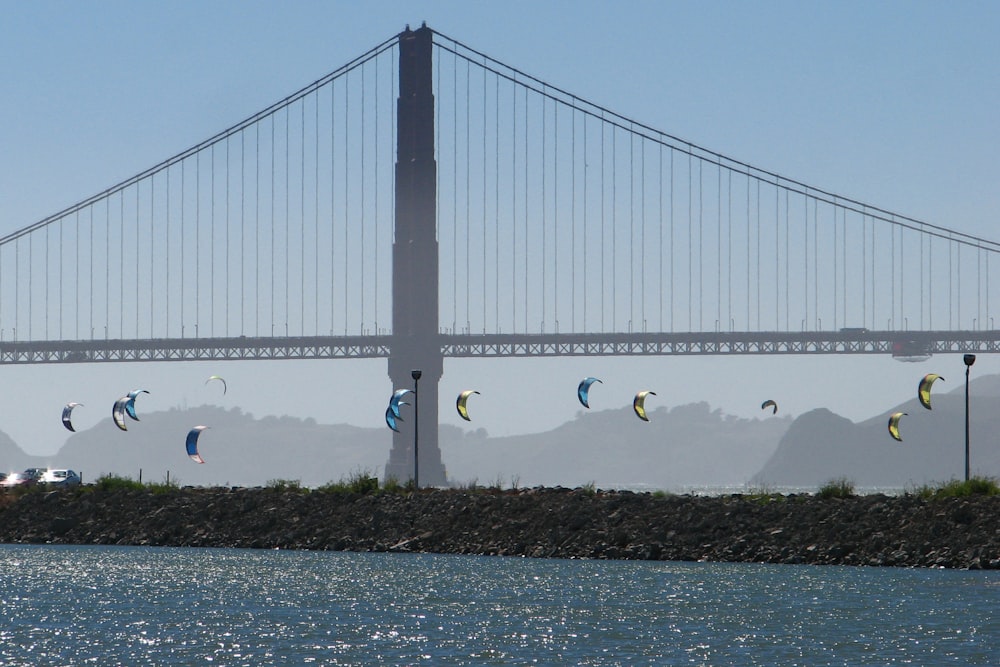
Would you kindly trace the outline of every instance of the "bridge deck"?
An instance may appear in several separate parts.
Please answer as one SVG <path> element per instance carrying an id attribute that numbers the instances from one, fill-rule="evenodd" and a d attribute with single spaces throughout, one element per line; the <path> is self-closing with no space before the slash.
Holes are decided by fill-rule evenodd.
<path id="1" fill-rule="evenodd" d="M 440 334 L 441 355 L 452 358 L 661 355 L 853 354 L 891 354 L 900 358 L 918 358 L 941 353 L 983 353 L 1000 351 L 1000 331 L 885 331 L 657 333 L 549 334 Z M 250 337 L 131 340 L 126 339 L 26 342 L 0 342 L 0 364 L 70 363 L 142 361 L 386 358 L 391 354 L 393 339 L 391 335 L 366 336 Z"/>

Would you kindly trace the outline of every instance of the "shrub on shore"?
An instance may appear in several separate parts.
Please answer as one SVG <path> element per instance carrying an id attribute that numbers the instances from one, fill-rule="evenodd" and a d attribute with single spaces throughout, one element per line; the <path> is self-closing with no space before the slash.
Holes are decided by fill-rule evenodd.
<path id="1" fill-rule="evenodd" d="M 832 498 L 849 498 L 855 496 L 855 487 L 853 482 L 845 477 L 841 477 L 827 482 L 819 488 L 817 495 L 821 498 L 827 499 Z"/>
<path id="2" fill-rule="evenodd" d="M 936 499 L 978 496 L 987 496 L 1000 495 L 1000 485 L 996 479 L 988 477 L 973 477 L 968 480 L 958 480 L 954 479 L 936 486 L 924 485 L 915 489 L 914 495 L 927 499 Z"/>

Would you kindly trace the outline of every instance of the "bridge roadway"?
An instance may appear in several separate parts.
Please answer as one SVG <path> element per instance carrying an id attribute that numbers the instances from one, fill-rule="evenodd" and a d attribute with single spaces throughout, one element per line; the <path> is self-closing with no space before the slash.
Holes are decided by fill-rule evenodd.
<path id="1" fill-rule="evenodd" d="M 439 334 L 442 356 L 451 358 L 508 357 L 806 354 L 890 354 L 902 359 L 915 359 L 941 353 L 987 353 L 1000 351 L 1000 330 L 978 331 L 872 331 L 855 329 L 823 332 L 749 332 L 538 334 Z M 341 336 L 115 339 L 56 341 L 0 341 L 0 361 L 1 365 L 43 363 L 139 362 L 160 361 L 369 358 L 389 358 L 392 349 L 393 335 Z"/>

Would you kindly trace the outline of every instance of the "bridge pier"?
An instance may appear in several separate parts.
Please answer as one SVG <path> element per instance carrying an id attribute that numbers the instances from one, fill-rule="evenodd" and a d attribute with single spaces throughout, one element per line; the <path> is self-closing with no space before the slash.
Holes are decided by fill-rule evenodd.
<path id="1" fill-rule="evenodd" d="M 395 179 L 396 191 L 393 254 L 393 329 L 388 371 L 394 389 L 413 388 L 412 369 L 422 370 L 417 406 L 423 419 L 419 420 L 419 480 L 422 486 L 444 486 L 447 481 L 438 443 L 438 383 L 444 370 L 439 333 L 439 262 L 436 235 L 436 163 L 434 153 L 434 103 L 432 81 L 432 31 L 424 26 L 415 31 L 405 30 L 399 37 L 399 97 L 397 103 L 397 157 Z M 414 471 L 414 418 L 399 424 L 400 432 L 395 433 L 384 477 L 401 481 L 412 479 Z"/>

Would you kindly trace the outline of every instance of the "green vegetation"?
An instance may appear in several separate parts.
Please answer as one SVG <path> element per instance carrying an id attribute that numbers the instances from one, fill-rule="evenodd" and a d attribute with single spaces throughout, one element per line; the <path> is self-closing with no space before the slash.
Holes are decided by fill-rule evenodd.
<path id="1" fill-rule="evenodd" d="M 826 499 L 833 498 L 849 498 L 855 496 L 855 487 L 853 481 L 843 477 L 828 481 L 820 487 L 817 493 L 818 497 Z"/>
<path id="2" fill-rule="evenodd" d="M 308 489 L 303 488 L 300 480 L 272 479 L 266 483 L 266 488 L 273 491 L 280 492 L 292 491 L 299 492 L 305 491 L 308 492 Z"/>
<path id="3" fill-rule="evenodd" d="M 343 478 L 337 482 L 330 482 L 317 488 L 315 491 L 325 493 L 352 493 L 364 495 L 372 494 L 379 491 L 379 483 L 378 478 L 367 471 L 357 471 L 345 479 Z"/>
<path id="4" fill-rule="evenodd" d="M 1000 485 L 995 478 L 985 477 L 972 477 L 968 481 L 952 480 L 936 486 L 924 485 L 915 489 L 912 494 L 927 499 L 938 499 L 977 496 L 985 496 L 1000 495 Z"/>
<path id="5" fill-rule="evenodd" d="M 744 496 L 747 500 L 760 504 L 768 504 L 772 502 L 777 502 L 786 500 L 785 495 L 776 491 L 774 487 L 765 483 L 751 486 L 747 490 Z"/>

